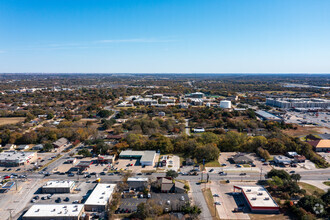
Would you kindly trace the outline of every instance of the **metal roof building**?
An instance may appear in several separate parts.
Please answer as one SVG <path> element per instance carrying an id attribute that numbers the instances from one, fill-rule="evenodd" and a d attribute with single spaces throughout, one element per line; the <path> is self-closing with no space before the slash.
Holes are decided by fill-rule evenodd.
<path id="1" fill-rule="evenodd" d="M 108 205 L 108 203 L 112 198 L 112 194 L 114 193 L 116 186 L 116 184 L 97 184 L 93 191 L 90 195 L 85 203 L 85 210 L 88 211 L 104 211 Z"/>
<path id="2" fill-rule="evenodd" d="M 152 166 L 155 164 L 156 152 L 157 151 L 140 151 L 124 150 L 126 151 L 122 151 L 119 155 L 119 158 L 131 158 L 140 159 L 141 166 L 142 165 L 148 166 Z"/>
<path id="3" fill-rule="evenodd" d="M 47 220 L 51 219 L 58 220 L 79 220 L 82 215 L 84 211 L 84 205 L 82 204 L 36 204 L 38 205 L 34 205 L 23 215 L 22 219 L 25 220 Z"/>

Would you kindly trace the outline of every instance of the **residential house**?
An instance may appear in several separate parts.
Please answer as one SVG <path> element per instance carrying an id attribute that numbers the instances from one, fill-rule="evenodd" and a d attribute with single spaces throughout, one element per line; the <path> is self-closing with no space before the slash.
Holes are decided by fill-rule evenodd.
<path id="1" fill-rule="evenodd" d="M 318 140 L 307 142 L 310 144 L 314 147 L 315 152 L 330 152 L 330 140 L 324 139 L 320 140 Z"/>

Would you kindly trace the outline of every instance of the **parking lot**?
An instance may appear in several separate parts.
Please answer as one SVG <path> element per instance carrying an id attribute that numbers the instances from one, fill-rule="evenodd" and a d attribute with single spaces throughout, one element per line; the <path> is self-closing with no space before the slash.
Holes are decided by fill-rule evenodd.
<path id="1" fill-rule="evenodd" d="M 245 206 L 243 197 L 240 197 L 240 195 L 233 194 L 233 185 L 236 185 L 231 183 L 227 184 L 215 183 L 210 184 L 212 195 L 217 195 L 219 196 L 214 196 L 213 198 L 215 202 L 219 202 L 220 204 L 215 206 L 220 217 L 220 219 L 250 219 L 249 215 L 247 214 L 248 208 L 245 209 L 244 212 L 233 212 L 233 210 L 243 203 Z M 252 183 L 248 183 L 246 184 L 251 184 Z"/>
<path id="2" fill-rule="evenodd" d="M 65 193 L 47 194 L 41 193 L 40 188 L 35 192 L 34 197 L 39 196 L 39 199 L 36 199 L 35 203 L 40 204 L 54 204 L 58 203 L 58 198 L 62 199 L 61 200 L 61 203 L 64 203 L 71 204 L 76 202 L 79 201 L 79 203 L 84 201 L 85 198 L 86 200 L 94 187 L 95 187 L 96 183 L 91 182 L 87 183 L 83 181 L 79 181 L 81 182 L 76 182 L 76 186 L 74 191 L 71 193 Z M 47 198 L 48 195 L 51 195 L 51 198 Z M 35 204 L 30 201 L 30 204 Z"/>
<path id="3" fill-rule="evenodd" d="M 128 170 L 133 172 L 134 173 L 138 173 L 152 171 L 156 171 L 156 167 L 154 166 L 148 166 L 142 167 L 137 159 L 118 159 L 113 166 L 113 168 L 119 171 L 126 171 Z M 155 161 L 157 161 L 159 160 L 159 156 L 157 154 Z"/>
<path id="4" fill-rule="evenodd" d="M 159 162 L 161 162 L 165 161 L 166 162 L 162 164 L 166 165 L 159 168 L 161 169 L 164 169 L 164 171 L 171 170 L 178 171 L 180 168 L 180 157 L 173 155 L 163 155 L 161 156 L 160 157 Z"/>
<path id="5" fill-rule="evenodd" d="M 317 114 L 314 112 L 299 112 L 289 111 L 283 116 L 285 120 L 286 123 L 306 124 L 312 124 L 330 128 L 330 113 L 326 112 L 318 112 Z M 318 117 L 317 115 L 318 113 Z"/>

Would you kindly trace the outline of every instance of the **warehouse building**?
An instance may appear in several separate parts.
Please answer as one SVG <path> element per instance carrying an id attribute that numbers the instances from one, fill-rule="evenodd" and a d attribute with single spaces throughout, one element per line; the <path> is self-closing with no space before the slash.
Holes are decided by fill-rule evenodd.
<path id="1" fill-rule="evenodd" d="M 6 151 L 1 153 L 0 154 L 0 166 L 13 167 L 24 165 L 28 164 L 37 160 L 37 153 L 35 152 L 24 152 L 10 151 Z"/>
<path id="2" fill-rule="evenodd" d="M 310 144 L 311 144 L 316 152 L 330 152 L 330 140 L 322 139 L 323 140 L 318 140 L 307 142 Z"/>
<path id="3" fill-rule="evenodd" d="M 25 220 L 77 220 L 81 219 L 84 214 L 84 205 L 82 204 L 36 204 L 38 205 L 34 205 L 23 215 L 22 219 Z"/>
<path id="4" fill-rule="evenodd" d="M 257 116 L 258 116 L 264 120 L 276 121 L 281 122 L 282 120 L 281 118 L 270 113 L 262 110 L 258 110 L 255 112 Z"/>
<path id="5" fill-rule="evenodd" d="M 263 187 L 261 186 L 236 186 L 235 184 L 234 189 L 234 193 L 237 189 L 241 192 L 247 203 L 252 212 L 259 213 L 279 213 L 279 207 L 267 190 Z"/>
<path id="6" fill-rule="evenodd" d="M 125 150 L 120 153 L 119 158 L 124 159 L 131 159 L 131 158 L 140 160 L 140 164 L 143 166 L 152 166 L 155 164 L 156 152 L 157 151 L 139 151 Z"/>
<path id="7" fill-rule="evenodd" d="M 276 107 L 288 109 L 291 108 L 303 108 L 310 109 L 317 108 L 321 108 L 325 109 L 330 108 L 330 100 L 313 98 L 281 98 L 277 99 L 271 98 L 267 98 L 266 101 L 266 105 L 268 105 Z"/>
<path id="8" fill-rule="evenodd" d="M 41 189 L 42 193 L 71 193 L 75 185 L 75 182 L 73 181 L 49 181 L 44 185 L 43 185 Z"/>
<path id="9" fill-rule="evenodd" d="M 90 195 L 85 203 L 85 209 L 86 211 L 99 212 L 105 211 L 107 207 L 109 202 L 112 198 L 112 194 L 113 194 L 116 188 L 116 184 L 97 184 L 93 191 Z"/>

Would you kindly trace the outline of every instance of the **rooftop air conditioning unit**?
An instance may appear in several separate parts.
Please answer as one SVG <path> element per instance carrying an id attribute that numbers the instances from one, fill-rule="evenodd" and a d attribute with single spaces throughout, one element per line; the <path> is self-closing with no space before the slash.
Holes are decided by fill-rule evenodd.
<path id="1" fill-rule="evenodd" d="M 34 212 L 39 212 L 41 210 L 39 209 L 38 209 Z"/>

